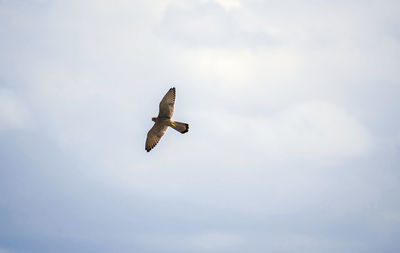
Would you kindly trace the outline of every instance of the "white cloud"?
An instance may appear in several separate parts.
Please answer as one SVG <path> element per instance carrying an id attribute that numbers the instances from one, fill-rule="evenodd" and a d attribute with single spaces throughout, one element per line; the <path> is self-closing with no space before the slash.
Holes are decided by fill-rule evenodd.
<path id="1" fill-rule="evenodd" d="M 229 11 L 230 8 L 240 6 L 237 1 L 222 1 L 218 2 L 212 1 L 188 1 L 184 4 L 182 2 L 171 4 L 165 10 L 163 17 L 157 27 L 157 34 L 161 37 L 176 44 L 189 48 L 237 48 L 264 47 L 272 46 L 277 44 L 274 39 L 261 29 L 257 30 L 250 29 L 237 20 L 237 15 L 232 15 Z"/>
<path id="2" fill-rule="evenodd" d="M 239 0 L 215 0 L 216 2 L 220 4 L 225 8 L 229 10 L 230 9 L 234 8 L 238 8 L 242 7 L 242 3 L 241 2 L 243 1 Z"/>
<path id="3" fill-rule="evenodd" d="M 345 156 L 362 155 L 366 154 L 369 150 L 371 146 L 371 137 L 366 128 L 354 119 L 339 107 L 325 102 L 312 101 L 297 105 L 283 112 L 279 115 L 271 120 L 262 121 L 258 124 L 259 128 L 253 132 L 259 134 L 262 141 L 258 147 L 266 146 L 266 157 L 270 154 L 274 157 L 284 159 L 290 157 L 313 159 Z"/>
<path id="4" fill-rule="evenodd" d="M 259 87 L 261 82 L 276 89 L 282 89 L 282 85 L 290 79 L 294 77 L 301 69 L 299 59 L 299 55 L 295 52 L 287 48 L 279 48 L 268 50 L 258 50 L 254 51 L 245 49 L 240 50 L 210 49 L 200 49 L 188 50 L 182 53 L 182 64 L 186 72 L 200 80 L 204 80 L 205 85 L 209 84 L 208 89 L 212 89 L 212 86 L 217 85 L 223 89 L 222 92 L 237 89 L 242 90 L 246 90 Z M 291 85 L 296 86 L 293 82 Z"/>
<path id="5" fill-rule="evenodd" d="M 218 138 L 218 136 L 228 140 L 233 137 L 236 142 L 235 146 L 239 148 L 240 152 L 246 152 L 246 149 L 250 148 L 264 159 L 301 159 L 318 160 L 326 158 L 335 158 L 365 155 L 372 148 L 372 138 L 367 129 L 343 109 L 333 104 L 321 101 L 310 101 L 296 104 L 282 111 L 264 116 L 244 115 L 237 115 L 221 111 L 212 112 L 208 115 L 203 115 L 207 122 L 213 122 L 213 129 L 209 130 L 214 137 Z"/>

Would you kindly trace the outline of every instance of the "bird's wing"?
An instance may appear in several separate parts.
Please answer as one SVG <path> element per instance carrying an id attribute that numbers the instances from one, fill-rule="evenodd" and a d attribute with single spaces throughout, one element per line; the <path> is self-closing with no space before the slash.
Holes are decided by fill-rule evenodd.
<path id="1" fill-rule="evenodd" d="M 161 118 L 171 118 L 174 112 L 175 94 L 175 88 L 171 88 L 165 95 L 160 103 L 159 108 L 159 112 L 158 117 Z"/>
<path id="2" fill-rule="evenodd" d="M 165 133 L 168 127 L 168 126 L 162 123 L 158 122 L 156 122 L 153 126 L 148 132 L 145 147 L 145 148 L 148 153 L 151 149 L 155 147 L 161 138 Z"/>

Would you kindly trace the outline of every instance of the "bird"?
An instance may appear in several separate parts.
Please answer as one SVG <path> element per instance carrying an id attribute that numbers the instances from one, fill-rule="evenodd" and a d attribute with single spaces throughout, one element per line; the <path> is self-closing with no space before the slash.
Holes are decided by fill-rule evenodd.
<path id="1" fill-rule="evenodd" d="M 157 117 L 152 117 L 152 121 L 155 122 L 153 126 L 149 131 L 147 135 L 145 146 L 145 150 L 148 152 L 156 146 L 159 141 L 165 133 L 168 127 L 171 127 L 177 131 L 183 134 L 188 132 L 189 128 L 189 124 L 171 120 L 174 112 L 174 106 L 176 94 L 176 90 L 173 86 L 165 95 L 161 101 L 159 105 L 159 113 Z"/>

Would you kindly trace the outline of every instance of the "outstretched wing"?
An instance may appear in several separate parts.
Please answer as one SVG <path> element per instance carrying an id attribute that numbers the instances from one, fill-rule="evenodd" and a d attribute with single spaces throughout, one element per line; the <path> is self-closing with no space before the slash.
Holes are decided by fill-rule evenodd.
<path id="1" fill-rule="evenodd" d="M 163 98 L 159 106 L 159 112 L 158 117 L 161 118 L 171 118 L 174 112 L 175 95 L 175 89 L 174 87 L 170 89 Z"/>
<path id="2" fill-rule="evenodd" d="M 157 145 L 157 144 L 161 138 L 165 133 L 168 127 L 168 126 L 159 122 L 156 122 L 153 126 L 148 132 L 145 147 L 146 151 L 148 152 Z"/>

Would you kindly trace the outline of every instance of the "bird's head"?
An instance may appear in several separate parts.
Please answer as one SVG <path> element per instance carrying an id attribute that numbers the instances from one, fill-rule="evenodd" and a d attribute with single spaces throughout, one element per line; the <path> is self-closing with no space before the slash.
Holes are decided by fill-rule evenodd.
<path id="1" fill-rule="evenodd" d="M 155 122 L 157 118 L 158 117 L 152 117 L 152 121 L 154 121 Z"/>

